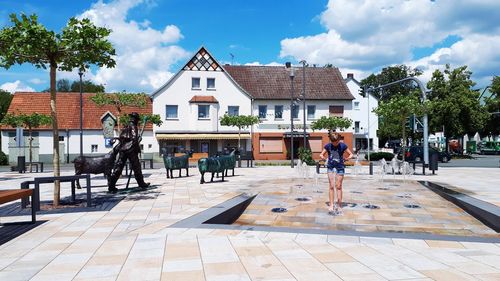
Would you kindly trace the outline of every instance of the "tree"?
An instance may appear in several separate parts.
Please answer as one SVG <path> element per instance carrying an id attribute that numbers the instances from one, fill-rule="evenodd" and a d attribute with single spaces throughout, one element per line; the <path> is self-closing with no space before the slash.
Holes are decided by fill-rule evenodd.
<path id="1" fill-rule="evenodd" d="M 484 107 L 480 107 L 479 97 L 479 93 L 471 88 L 476 84 L 471 79 L 472 72 L 467 70 L 467 66 L 462 66 L 452 70 L 448 64 L 445 69 L 442 73 L 439 69 L 434 72 L 431 79 L 426 86 L 432 91 L 428 96 L 430 102 L 429 107 L 429 126 L 431 132 L 440 131 L 444 128 L 445 138 L 452 137 L 461 137 L 467 133 L 475 133 L 483 128 L 489 116 Z"/>
<path id="2" fill-rule="evenodd" d="M 56 87 L 56 91 L 59 92 L 72 92 L 79 93 L 80 91 L 80 81 L 76 80 L 70 83 L 71 82 L 67 79 L 59 79 L 61 80 L 57 80 Z M 96 93 L 105 92 L 105 87 L 101 84 L 96 84 L 94 83 L 90 80 L 83 80 L 82 83 L 82 92 L 91 93 Z M 50 92 L 50 88 L 43 90 L 43 92 Z"/>
<path id="3" fill-rule="evenodd" d="M 50 82 L 50 103 L 52 124 L 54 176 L 60 176 L 59 149 L 59 132 L 57 120 L 56 97 L 56 70 L 69 71 L 77 68 L 83 71 L 87 70 L 92 64 L 101 67 L 114 67 L 116 61 L 112 58 L 115 54 L 115 50 L 107 38 L 112 30 L 101 27 L 97 27 L 88 19 L 79 20 L 75 18 L 70 18 L 68 23 L 59 34 L 48 30 L 39 22 L 35 14 L 28 16 L 22 13 L 20 19 L 14 14 L 10 14 L 10 19 L 13 25 L 5 27 L 0 30 L 0 67 L 9 68 L 13 65 L 28 63 L 33 65 L 37 68 L 49 68 Z M 60 189 L 60 182 L 56 181 L 54 187 L 54 206 L 59 205 Z"/>
<path id="4" fill-rule="evenodd" d="M 406 146 L 407 130 L 406 123 L 409 117 L 415 114 L 415 115 L 420 116 L 423 112 L 424 108 L 416 94 L 411 94 L 407 96 L 395 96 L 391 99 L 387 101 L 381 101 L 378 106 L 374 111 L 382 121 L 384 130 L 378 133 L 386 137 L 402 137 L 403 143 L 403 151 Z M 395 134 L 399 130 L 400 134 Z M 404 159 L 404 152 L 403 154 L 403 161 Z"/>
<path id="5" fill-rule="evenodd" d="M 329 133 L 332 132 L 336 131 L 338 129 L 343 130 L 350 127 L 352 124 L 352 120 L 348 118 L 333 116 L 328 117 L 324 116 L 321 117 L 321 118 L 315 121 L 311 124 L 311 129 L 314 130 L 320 130 L 325 129 L 329 130 Z"/>
<path id="6" fill-rule="evenodd" d="M 398 65 L 394 66 L 390 66 L 382 69 L 381 73 L 377 74 L 372 74 L 366 78 L 360 81 L 361 90 L 364 95 L 363 88 L 372 86 L 375 87 L 410 77 L 415 77 L 421 75 L 422 71 L 418 69 L 412 69 L 411 67 L 404 65 Z M 373 92 L 376 97 L 380 100 L 390 100 L 393 96 L 402 95 L 408 95 L 415 89 L 419 87 L 411 81 L 410 81 L 390 86 L 383 89 L 378 89 Z"/>
<path id="7" fill-rule="evenodd" d="M 85 80 L 83 81 L 82 82 L 82 91 L 88 93 L 101 93 L 105 92 L 105 87 L 101 84 L 95 84 L 91 81 L 89 80 Z M 70 92 L 80 92 L 80 82 L 78 81 L 74 81 L 71 85 Z"/>
<path id="8" fill-rule="evenodd" d="M 35 129 L 45 125 L 50 125 L 52 120 L 49 115 L 40 114 L 35 112 L 31 114 L 12 114 L 10 113 L 6 114 L 2 120 L 2 124 L 8 125 L 14 128 L 18 127 L 22 127 L 28 129 L 29 141 L 29 162 L 32 163 L 32 140 L 33 142 L 32 133 L 33 129 Z"/>
<path id="9" fill-rule="evenodd" d="M 146 124 L 148 123 L 153 124 L 159 126 L 161 126 L 163 123 L 159 114 L 139 114 L 140 119 L 139 124 L 140 125 L 144 124 L 143 123 L 143 120 L 146 120 Z M 130 118 L 128 115 L 122 115 L 120 118 L 120 123 L 122 124 L 126 124 L 129 122 Z"/>
<path id="10" fill-rule="evenodd" d="M 495 76 L 492 80 L 492 82 L 489 88 L 490 96 L 485 99 L 485 110 L 489 113 L 489 117 L 483 130 L 483 134 L 500 135 L 500 76 Z"/>
<path id="11" fill-rule="evenodd" d="M 137 93 L 139 94 L 131 93 L 127 93 L 124 92 L 120 93 L 107 94 L 103 93 L 98 93 L 90 99 L 98 106 L 102 106 L 109 105 L 114 106 L 117 112 L 117 126 L 119 130 L 120 126 L 122 122 L 123 110 L 127 107 L 135 107 L 144 108 L 147 104 L 150 97 L 144 93 Z"/>
<path id="12" fill-rule="evenodd" d="M 60 79 L 62 80 L 58 80 L 57 83 L 56 87 L 57 92 L 70 92 L 70 81 L 67 79 Z M 49 90 L 50 92 L 50 89 Z"/>
<path id="13" fill-rule="evenodd" d="M 7 112 L 13 97 L 10 93 L 1 89 L 0 90 L 0 120 L 3 120 L 4 117 Z"/>
<path id="14" fill-rule="evenodd" d="M 247 115 L 228 115 L 227 113 L 220 117 L 220 123 L 222 126 L 226 126 L 237 127 L 238 129 L 238 149 L 241 149 L 241 129 L 243 129 L 253 125 L 259 123 L 259 119 L 257 116 Z"/>

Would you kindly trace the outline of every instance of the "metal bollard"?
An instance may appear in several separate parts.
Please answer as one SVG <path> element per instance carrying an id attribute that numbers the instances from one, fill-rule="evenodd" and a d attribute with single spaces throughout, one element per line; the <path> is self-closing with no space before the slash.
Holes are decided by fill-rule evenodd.
<path id="1" fill-rule="evenodd" d="M 372 175 L 373 175 L 373 162 L 369 162 L 369 174 Z"/>

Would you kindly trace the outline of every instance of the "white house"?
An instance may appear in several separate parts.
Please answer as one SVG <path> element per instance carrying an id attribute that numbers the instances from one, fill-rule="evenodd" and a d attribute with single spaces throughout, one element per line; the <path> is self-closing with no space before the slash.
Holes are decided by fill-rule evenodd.
<path id="1" fill-rule="evenodd" d="M 360 149 L 364 150 L 367 148 L 368 138 L 370 141 L 370 150 L 379 150 L 378 144 L 379 145 L 377 134 L 378 126 L 378 116 L 372 111 L 378 107 L 378 100 L 372 93 L 368 94 L 368 97 L 365 97 L 360 94 L 360 83 L 354 77 L 353 73 L 348 73 L 345 81 L 351 93 L 354 97 L 352 104 L 352 110 L 349 114 L 349 118 L 353 119 L 353 129 L 354 143 L 353 147 L 356 149 Z"/>
<path id="2" fill-rule="evenodd" d="M 59 130 L 59 147 L 60 159 L 62 163 L 68 163 L 80 154 L 80 117 L 79 113 L 80 103 L 79 93 L 66 93 L 58 92 L 56 102 L 58 126 Z M 108 153 L 111 148 L 106 142 L 103 133 L 102 121 L 107 118 L 116 118 L 117 114 L 116 110 L 110 106 L 98 107 L 89 99 L 96 94 L 88 93 L 83 93 L 83 155 L 98 155 Z M 15 92 L 7 113 L 17 114 L 22 113 L 27 114 L 36 113 L 50 115 L 50 93 L 24 92 Z M 52 163 L 53 147 L 52 131 L 51 126 L 45 126 L 33 130 L 32 137 L 32 162 L 39 162 Z M 9 156 L 9 163 L 17 163 L 17 155 L 26 156 L 26 161 L 29 161 L 28 136 L 28 131 L 24 129 L 24 146 L 20 150 L 16 145 L 16 129 L 3 125 L 1 134 L 2 142 L 2 151 Z M 158 153 L 158 144 L 153 135 L 152 126 L 150 125 L 145 128 L 141 145 L 143 158 L 149 158 Z M 127 113 L 135 111 L 139 113 L 150 114 L 152 106 L 149 99 L 145 108 L 136 108 L 126 107 L 122 112 Z"/>
<path id="3" fill-rule="evenodd" d="M 290 70 L 280 66 L 244 66 L 220 65 L 217 60 L 202 46 L 197 53 L 168 82 L 153 93 L 153 113 L 161 116 L 164 122 L 162 126 L 154 128 L 154 133 L 162 150 L 166 153 L 174 153 L 189 149 L 197 153 L 212 155 L 228 146 L 236 148 L 238 135 L 235 128 L 220 126 L 219 118 L 225 114 L 254 115 L 260 118 L 261 123 L 243 132 L 244 141 L 242 147 L 257 159 L 285 159 L 289 157 L 291 135 L 290 128 L 292 113 L 294 124 L 294 152 L 303 145 L 303 127 L 305 122 L 307 143 L 317 157 L 323 146 L 328 140 L 326 131 L 314 132 L 310 129 L 311 123 L 323 116 L 341 116 L 350 118 L 359 123 L 359 129 L 368 123 L 363 113 L 363 99 L 354 88 L 350 90 L 337 68 L 310 67 L 304 68 L 294 66 L 295 74 L 291 80 Z M 345 142 L 352 147 L 356 144 L 353 138 L 354 126 L 342 133 Z M 303 75 L 305 75 L 305 107 L 302 93 Z M 369 122 L 377 125 L 377 120 L 374 116 Z M 377 131 L 375 127 L 369 136 L 374 136 Z M 290 111 L 292 100 L 295 101 L 294 109 Z M 377 102 L 373 101 L 370 107 L 375 107 Z M 353 110 L 355 103 L 360 109 Z M 304 121 L 304 108 L 307 116 Z M 359 104 L 354 102 L 360 98 Z"/>

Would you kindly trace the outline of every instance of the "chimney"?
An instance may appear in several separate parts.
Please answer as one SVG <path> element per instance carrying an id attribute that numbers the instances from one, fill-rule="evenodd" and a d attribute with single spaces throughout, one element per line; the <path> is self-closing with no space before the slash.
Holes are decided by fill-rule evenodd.
<path id="1" fill-rule="evenodd" d="M 352 73 L 348 73 L 347 75 L 347 79 L 348 78 L 354 79 L 354 74 Z"/>

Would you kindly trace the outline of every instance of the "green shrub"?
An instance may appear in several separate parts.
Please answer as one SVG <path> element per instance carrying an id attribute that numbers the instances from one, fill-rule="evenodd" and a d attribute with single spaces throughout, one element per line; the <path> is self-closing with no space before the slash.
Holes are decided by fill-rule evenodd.
<path id="1" fill-rule="evenodd" d="M 298 156 L 301 161 L 306 163 L 308 165 L 314 165 L 317 163 L 313 160 L 312 155 L 312 151 L 306 148 L 302 147 L 301 146 L 298 150 Z"/>
<path id="2" fill-rule="evenodd" d="M 393 159 L 394 155 L 393 153 L 385 152 L 373 152 L 375 153 L 370 153 L 370 160 L 373 161 L 377 161 L 382 159 L 383 157 L 386 161 L 390 161 Z M 368 159 L 368 155 L 366 153 L 364 159 L 366 160 Z"/>
<path id="3" fill-rule="evenodd" d="M 7 165 L 9 164 L 8 160 L 8 156 L 2 151 L 0 151 L 0 165 Z"/>

